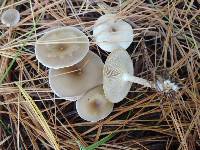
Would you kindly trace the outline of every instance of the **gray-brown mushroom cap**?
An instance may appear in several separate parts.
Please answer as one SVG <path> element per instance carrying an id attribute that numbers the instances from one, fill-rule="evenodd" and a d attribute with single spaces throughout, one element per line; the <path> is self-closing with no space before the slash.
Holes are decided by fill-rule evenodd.
<path id="1" fill-rule="evenodd" d="M 45 34 L 40 38 L 38 40 L 35 45 L 35 51 L 36 57 L 40 63 L 41 62 L 44 66 L 51 68 L 57 69 L 65 67 L 68 67 L 78 63 L 79 62 L 86 56 L 89 50 L 89 40 L 87 36 L 81 31 L 78 29 L 74 27 L 66 26 L 68 27 L 64 27 L 53 29 Z"/>
<path id="2" fill-rule="evenodd" d="M 1 16 L 1 20 L 2 24 L 4 24 L 9 27 L 17 25 L 18 21 L 19 23 L 20 18 L 20 14 L 18 10 L 14 9 L 9 9 L 5 11 L 4 11 Z"/>
<path id="3" fill-rule="evenodd" d="M 86 57 L 79 63 L 71 67 L 56 69 L 52 69 L 52 67 L 49 71 L 49 82 L 50 86 L 54 93 L 60 97 L 70 100 L 78 100 L 76 99 L 69 99 L 67 98 L 72 97 L 78 97 L 80 98 L 85 92 L 94 87 L 100 84 L 102 84 L 103 76 L 103 63 L 100 57 L 91 51 L 89 51 Z"/>
<path id="4" fill-rule="evenodd" d="M 116 103 L 124 99 L 128 93 L 130 89 L 132 84 L 131 82 L 122 80 L 123 76 L 123 73 L 133 74 L 133 65 L 129 55 L 125 50 L 115 50 L 108 56 L 104 66 L 103 73 L 103 87 L 105 95 L 110 102 Z"/>
<path id="5" fill-rule="evenodd" d="M 104 93 L 102 86 L 103 85 L 100 85 L 88 91 L 82 98 L 77 101 L 76 102 L 76 109 L 80 117 L 85 120 L 93 122 L 96 122 L 100 120 L 105 118 L 112 112 L 114 104 L 108 101 L 105 96 Z"/>

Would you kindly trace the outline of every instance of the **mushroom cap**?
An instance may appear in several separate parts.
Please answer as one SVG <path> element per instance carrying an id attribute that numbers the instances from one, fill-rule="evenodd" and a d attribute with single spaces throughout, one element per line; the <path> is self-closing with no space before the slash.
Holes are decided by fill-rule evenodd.
<path id="1" fill-rule="evenodd" d="M 103 80 L 103 63 L 100 57 L 91 51 L 89 51 L 85 58 L 79 63 L 73 66 L 64 68 L 56 69 L 54 69 L 50 68 L 49 73 L 49 83 L 51 88 L 58 97 L 64 98 L 68 100 L 74 101 L 78 99 L 86 92 L 90 89 L 100 84 L 102 84 Z"/>
<path id="2" fill-rule="evenodd" d="M 35 45 L 35 50 L 36 58 L 45 66 L 51 68 L 57 69 L 71 66 L 81 61 L 87 54 L 89 50 L 89 40 L 87 36 L 81 31 L 78 29 L 74 27 L 66 26 L 68 27 L 64 27 L 53 29 L 52 30 L 47 32 L 40 38 L 38 40 Z"/>
<path id="3" fill-rule="evenodd" d="M 98 46 L 102 49 L 109 52 L 113 51 L 113 50 L 121 48 L 126 49 L 129 47 L 133 40 L 133 30 L 130 24 L 120 19 L 117 19 L 115 14 L 108 14 L 101 16 L 96 22 L 93 29 L 93 36 L 94 36 Z"/>
<path id="4" fill-rule="evenodd" d="M 125 98 L 129 91 L 131 87 L 132 83 L 128 81 L 124 81 L 122 78 L 123 74 L 126 73 L 133 75 L 133 66 L 131 58 L 127 52 L 126 50 L 116 50 L 112 52 L 111 52 L 109 56 L 108 56 L 103 69 L 103 87 L 106 98 L 110 101 L 114 103 L 115 103 L 119 102 Z"/>
<path id="5" fill-rule="evenodd" d="M 112 112 L 114 104 L 108 101 L 105 96 L 103 90 L 102 85 L 100 85 L 88 91 L 82 98 L 77 101 L 76 102 L 76 109 L 80 117 L 85 120 L 93 122 L 96 122 L 100 120 L 105 118 Z"/>
<path id="6" fill-rule="evenodd" d="M 18 21 L 19 23 L 20 18 L 20 14 L 18 10 L 14 9 L 9 9 L 5 11 L 4 11 L 1 17 L 1 21 L 3 25 L 4 24 L 9 27 L 17 25 Z"/>

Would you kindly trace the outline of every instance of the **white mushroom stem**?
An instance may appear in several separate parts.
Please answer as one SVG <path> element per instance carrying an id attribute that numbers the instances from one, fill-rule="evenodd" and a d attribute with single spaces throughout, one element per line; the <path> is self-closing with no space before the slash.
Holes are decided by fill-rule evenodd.
<path id="1" fill-rule="evenodd" d="M 124 73 L 122 77 L 122 78 L 124 81 L 128 81 L 142 85 L 146 87 L 154 88 L 155 86 L 152 84 L 150 83 L 152 82 L 145 79 L 130 75 L 131 74 L 125 73 Z"/>

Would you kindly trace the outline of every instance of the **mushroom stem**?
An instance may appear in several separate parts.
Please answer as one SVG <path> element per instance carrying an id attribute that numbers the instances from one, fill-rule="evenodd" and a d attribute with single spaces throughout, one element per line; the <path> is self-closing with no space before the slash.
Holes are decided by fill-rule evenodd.
<path id="1" fill-rule="evenodd" d="M 128 81 L 142 85 L 146 87 L 154 88 L 155 87 L 153 83 L 152 85 L 152 82 L 145 79 L 130 75 L 131 74 L 125 73 L 124 73 L 122 77 L 124 81 Z"/>

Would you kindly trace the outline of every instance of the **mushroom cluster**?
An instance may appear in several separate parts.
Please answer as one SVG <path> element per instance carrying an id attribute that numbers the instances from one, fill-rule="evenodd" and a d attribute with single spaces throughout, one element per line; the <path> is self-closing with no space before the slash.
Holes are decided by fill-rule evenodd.
<path id="1" fill-rule="evenodd" d="M 106 51 L 111 52 L 107 58 L 103 70 L 103 87 L 106 98 L 113 103 L 117 103 L 121 101 L 125 98 L 129 91 L 132 85 L 132 83 L 136 83 L 145 86 L 143 87 L 148 87 L 156 89 L 158 91 L 164 92 L 175 91 L 175 92 L 179 90 L 179 87 L 174 83 L 169 80 L 165 80 L 161 81 L 157 80 L 156 83 L 149 81 L 145 79 L 134 76 L 134 70 L 131 58 L 126 50 L 130 45 L 133 41 L 133 30 L 130 24 L 122 20 L 117 18 L 116 14 L 107 14 L 100 17 L 96 22 L 93 29 L 93 35 L 95 39 L 98 46 L 102 49 Z"/>
<path id="2" fill-rule="evenodd" d="M 35 45 L 35 51 L 36 57 L 40 63 L 49 68 L 49 84 L 51 89 L 57 96 L 70 101 L 76 101 L 76 108 L 78 113 L 80 117 L 86 120 L 95 122 L 99 120 L 103 119 L 109 115 L 112 111 L 114 104 L 109 101 L 104 95 L 102 83 L 103 83 L 103 67 L 104 65 L 100 57 L 91 51 L 89 51 L 89 39 L 83 32 L 76 28 L 69 26 L 61 27 L 48 31 L 38 39 Z"/>
<path id="3" fill-rule="evenodd" d="M 114 104 L 123 100 L 128 93 L 133 83 L 137 83 L 146 87 L 154 88 L 160 91 L 168 92 L 170 90 L 178 91 L 179 87 L 167 80 L 163 82 L 158 81 L 155 83 L 142 78 L 137 77 L 133 75 L 134 70 L 131 58 L 126 50 L 133 41 L 133 31 L 131 25 L 124 21 L 118 18 L 113 14 L 107 14 L 100 17 L 96 22 L 93 29 L 93 35 L 99 47 L 106 51 L 111 52 L 107 58 L 105 64 L 104 64 L 99 56 L 89 50 L 89 39 L 83 32 L 76 28 L 69 26 L 56 28 L 46 32 L 42 37 L 38 39 L 35 45 L 35 50 L 36 58 L 45 66 L 49 68 L 49 84 L 53 92 L 58 96 L 67 100 L 76 101 L 76 108 L 77 112 L 81 118 L 88 121 L 95 122 L 105 118 L 112 112 Z"/>

